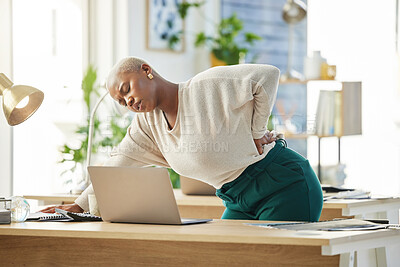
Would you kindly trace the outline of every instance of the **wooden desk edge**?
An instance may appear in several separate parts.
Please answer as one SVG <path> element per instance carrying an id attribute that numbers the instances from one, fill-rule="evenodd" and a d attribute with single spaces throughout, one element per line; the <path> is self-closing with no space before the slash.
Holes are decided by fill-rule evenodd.
<path id="1" fill-rule="evenodd" d="M 4 225 L 0 225 L 0 236 L 29 236 L 52 237 L 79 238 L 145 240 L 151 240 L 189 242 L 207 242 L 230 243 L 255 244 L 288 245 L 319 246 L 326 246 L 346 244 L 357 242 L 362 242 L 376 238 L 386 238 L 390 237 L 400 243 L 400 231 L 392 230 L 381 230 L 372 232 L 370 231 L 362 233 L 354 231 L 352 232 L 326 232 L 318 231 L 317 235 L 304 232 L 301 233 L 293 231 L 260 228 L 253 226 L 245 226 L 244 223 L 254 221 L 244 221 L 214 220 L 214 222 L 198 225 L 194 228 L 188 228 L 192 225 L 180 226 L 129 224 L 121 224 L 101 222 L 72 223 L 64 222 L 30 222 L 18 224 Z M 189 229 L 193 229 L 193 231 L 186 231 Z M 69 225 L 72 227 L 65 227 Z"/>

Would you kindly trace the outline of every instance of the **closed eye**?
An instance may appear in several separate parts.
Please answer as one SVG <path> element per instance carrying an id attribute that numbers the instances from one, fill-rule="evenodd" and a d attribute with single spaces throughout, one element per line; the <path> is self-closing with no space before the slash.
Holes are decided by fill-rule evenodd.
<path id="1" fill-rule="evenodd" d="M 118 103 L 123 106 L 126 107 L 127 105 L 125 101 L 123 100 L 119 100 Z"/>
<path id="2" fill-rule="evenodd" d="M 120 91 L 122 95 L 125 95 L 129 93 L 130 89 L 130 85 L 128 83 L 127 85 L 122 87 Z"/>

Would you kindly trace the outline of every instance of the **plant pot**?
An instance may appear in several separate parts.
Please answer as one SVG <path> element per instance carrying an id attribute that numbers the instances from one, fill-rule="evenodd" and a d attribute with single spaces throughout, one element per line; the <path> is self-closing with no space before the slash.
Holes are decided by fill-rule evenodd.
<path id="1" fill-rule="evenodd" d="M 210 53 L 210 57 L 211 65 L 212 67 L 219 66 L 226 66 L 227 64 L 227 63 L 217 58 L 214 54 L 215 53 Z"/>

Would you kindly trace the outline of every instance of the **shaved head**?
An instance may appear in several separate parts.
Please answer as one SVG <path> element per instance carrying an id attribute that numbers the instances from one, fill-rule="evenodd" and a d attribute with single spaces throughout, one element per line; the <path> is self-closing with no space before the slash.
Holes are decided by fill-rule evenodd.
<path id="1" fill-rule="evenodd" d="M 108 88 L 117 82 L 117 78 L 119 74 L 124 73 L 138 72 L 141 68 L 142 64 L 146 64 L 150 66 L 151 65 L 144 60 L 140 58 L 134 57 L 128 57 L 121 60 L 116 64 L 113 67 L 108 74 L 106 87 Z M 152 73 L 158 75 L 158 74 L 152 67 Z"/>

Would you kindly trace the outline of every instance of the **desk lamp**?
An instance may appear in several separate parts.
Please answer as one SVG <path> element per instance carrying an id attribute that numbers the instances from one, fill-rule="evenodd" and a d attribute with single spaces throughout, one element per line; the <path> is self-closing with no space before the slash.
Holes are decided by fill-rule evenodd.
<path id="1" fill-rule="evenodd" d="M 288 53 L 288 57 L 286 73 L 282 75 L 282 80 L 286 80 L 295 79 L 299 80 L 303 78 L 301 74 L 296 71 L 292 69 L 293 51 L 294 24 L 298 23 L 304 19 L 307 13 L 307 9 L 306 4 L 299 0 L 287 0 L 283 8 L 282 13 L 282 17 L 285 22 L 289 25 L 289 34 Z"/>
<path id="2" fill-rule="evenodd" d="M 87 170 L 87 166 L 90 166 L 91 162 L 92 147 L 94 131 L 94 127 L 95 115 L 99 106 L 101 103 L 109 93 L 108 89 L 98 100 L 91 112 L 89 121 L 88 142 L 86 165 L 85 176 L 83 182 L 78 185 L 77 188 L 73 189 L 71 193 L 79 193 L 83 191 L 90 183 L 89 175 Z M 123 115 L 128 112 L 128 109 L 119 107 L 119 105 L 116 105 L 114 101 L 113 103 L 116 111 L 121 115 Z"/>
<path id="3" fill-rule="evenodd" d="M 109 93 L 108 90 L 99 98 L 91 113 L 89 124 L 88 140 L 87 159 L 87 166 L 90 166 L 91 160 L 92 143 L 93 139 L 94 124 L 94 120 L 96 112 L 100 104 Z M 88 183 L 89 181 L 88 173 L 86 168 L 86 181 L 84 182 Z"/>
<path id="4" fill-rule="evenodd" d="M 9 125 L 14 126 L 23 122 L 31 116 L 40 106 L 44 98 L 44 93 L 34 87 L 23 85 L 14 85 L 12 81 L 4 74 L 0 72 L 0 95 L 3 95 L 2 102 L 3 110 L 7 121 Z M 17 222 L 24 222 L 30 211 L 28 202 L 21 197 L 11 197 L 11 210 L 7 216 L 10 216 L 11 221 Z"/>
<path id="5" fill-rule="evenodd" d="M 94 121 L 96 112 L 100 104 L 109 93 L 107 90 L 98 100 L 95 105 L 90 115 L 89 121 L 88 140 L 87 154 L 86 157 L 87 157 L 86 162 L 86 166 L 84 170 L 84 176 L 83 178 L 76 187 L 71 190 L 71 193 L 75 194 L 79 194 L 85 190 L 90 184 L 90 181 L 88 172 L 87 167 L 90 166 L 91 162 L 91 158 L 92 146 L 94 131 Z"/>
<path id="6" fill-rule="evenodd" d="M 13 82 L 9 80 L 5 74 L 0 73 L 0 93 L 3 97 L 2 99 L 3 109 L 6 119 L 9 125 L 13 126 L 17 125 L 21 123 L 27 119 L 38 109 L 42 102 L 44 98 L 43 92 L 33 87 L 24 85 L 13 85 Z"/>

